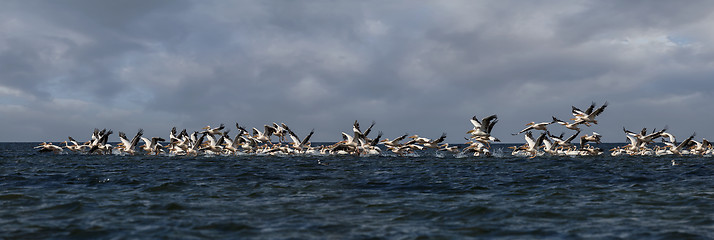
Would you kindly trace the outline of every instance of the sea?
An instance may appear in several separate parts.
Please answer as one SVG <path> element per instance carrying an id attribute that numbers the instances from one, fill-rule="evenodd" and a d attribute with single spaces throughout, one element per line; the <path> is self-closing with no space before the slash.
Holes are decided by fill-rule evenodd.
<path id="1" fill-rule="evenodd" d="M 681 156 L 646 157 L 640 156 L 543 157 L 527 158 L 510 156 L 506 143 L 492 145 L 494 157 L 474 157 L 426 151 L 404 156 L 389 155 L 373 156 L 195 156 L 96 155 L 39 153 L 33 148 L 38 143 L 0 143 L 0 239 L 714 239 L 714 158 Z M 600 144 L 600 148 L 607 149 L 619 144 Z"/>

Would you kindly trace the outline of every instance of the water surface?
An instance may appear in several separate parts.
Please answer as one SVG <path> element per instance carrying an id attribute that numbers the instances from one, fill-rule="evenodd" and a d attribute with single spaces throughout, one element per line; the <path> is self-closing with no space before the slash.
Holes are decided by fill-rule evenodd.
<path id="1" fill-rule="evenodd" d="M 0 238 L 102 238 L 176 238 L 191 239 L 242 238 L 280 239 L 291 238 L 444 238 L 449 239 L 469 237 L 514 239 L 613 238 L 642 239 L 714 239 L 714 185 L 711 158 L 693 157 L 539 157 L 531 159 L 507 156 L 458 158 L 429 152 L 409 157 L 381 156 L 366 157 L 336 156 L 325 157 L 225 156 L 174 157 L 162 156 L 108 156 L 38 153 L 33 150 L 34 143 L 0 143 Z M 674 160 L 680 164 L 674 167 L 670 160 Z"/>

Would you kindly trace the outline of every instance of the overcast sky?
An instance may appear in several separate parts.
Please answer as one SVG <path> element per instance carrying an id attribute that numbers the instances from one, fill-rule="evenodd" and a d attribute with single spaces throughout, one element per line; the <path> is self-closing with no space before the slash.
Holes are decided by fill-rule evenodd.
<path id="1" fill-rule="evenodd" d="M 367 126 L 372 120 L 388 139 L 406 133 L 435 138 L 446 131 L 449 143 L 464 143 L 470 117 L 498 114 L 500 120 L 492 134 L 506 142 L 523 142 L 523 136 L 510 136 L 529 122 L 550 121 L 552 115 L 567 121 L 572 105 L 585 109 L 591 102 L 610 104 L 595 126 L 584 129 L 584 133 L 599 132 L 607 142 L 624 142 L 623 126 L 631 130 L 661 128 L 668 124 L 670 131 L 682 139 L 696 130 L 698 138 L 714 139 L 714 43 L 714 1 L 329 1 L 85 1 L 0 1 L 0 141 L 63 141 L 68 136 L 87 141 L 93 128 L 108 128 L 133 135 L 138 128 L 144 128 L 146 136 L 167 136 L 172 126 L 192 130 L 224 123 L 234 130 L 234 123 L 261 129 L 264 124 L 285 122 L 301 137 L 314 128 L 313 141 L 339 141 L 341 131 L 350 132 L 354 119 Z M 554 125 L 552 132 L 571 131 Z"/>

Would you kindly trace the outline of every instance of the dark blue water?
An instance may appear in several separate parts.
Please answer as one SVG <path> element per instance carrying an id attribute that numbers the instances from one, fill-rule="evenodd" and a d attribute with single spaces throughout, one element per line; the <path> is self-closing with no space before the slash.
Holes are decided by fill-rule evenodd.
<path id="1" fill-rule="evenodd" d="M 507 156 L 483 158 L 457 158 L 426 153 L 417 157 L 288 157 L 242 156 L 220 157 L 106 156 L 36 153 L 28 143 L 2 143 L 0 149 L 0 239 L 43 238 L 83 238 L 87 239 L 166 238 L 199 239 L 232 238 L 295 239 L 318 238 L 356 239 L 371 238 L 436 238 L 453 239 L 466 237 L 520 239 L 616 238 L 639 239 L 714 239 L 714 181 L 711 158 L 683 157 L 585 157 L 519 158 Z M 676 166 L 671 165 L 672 158 L 681 164 Z"/>

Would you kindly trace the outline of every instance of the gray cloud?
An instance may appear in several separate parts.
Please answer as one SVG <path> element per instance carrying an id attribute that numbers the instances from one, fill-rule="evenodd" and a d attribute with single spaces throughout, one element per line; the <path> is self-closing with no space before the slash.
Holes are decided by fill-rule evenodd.
<path id="1" fill-rule="evenodd" d="M 569 119 L 571 105 L 586 107 L 591 101 L 611 103 L 593 130 L 605 135 L 605 141 L 623 141 L 622 126 L 634 129 L 669 126 L 673 133 L 684 135 L 696 130 L 699 136 L 713 136 L 714 130 L 706 123 L 713 117 L 704 104 L 711 101 L 714 54 L 711 48 L 714 36 L 708 24 L 714 20 L 711 3 L 683 4 L 668 1 L 656 2 L 581 1 L 545 2 L 499 1 L 388 2 L 344 2 L 322 1 L 300 2 L 232 1 L 222 2 L 158 1 L 122 1 L 118 2 L 74 1 L 31 2 L 0 2 L 0 120 L 4 129 L 0 141 L 28 141 L 63 140 L 67 135 L 86 136 L 95 127 L 129 131 L 143 127 L 148 135 L 166 135 L 171 126 L 193 129 L 221 123 L 258 127 L 273 122 L 286 122 L 300 133 L 316 128 L 315 141 L 339 141 L 339 131 L 349 131 L 355 118 L 366 124 L 374 119 L 388 137 L 406 132 L 428 136 L 449 132 L 448 142 L 460 143 L 470 127 L 469 117 L 499 114 L 501 120 L 494 131 L 506 142 L 521 142 L 522 138 L 509 136 L 529 121 L 547 121 L 552 116 Z"/>

